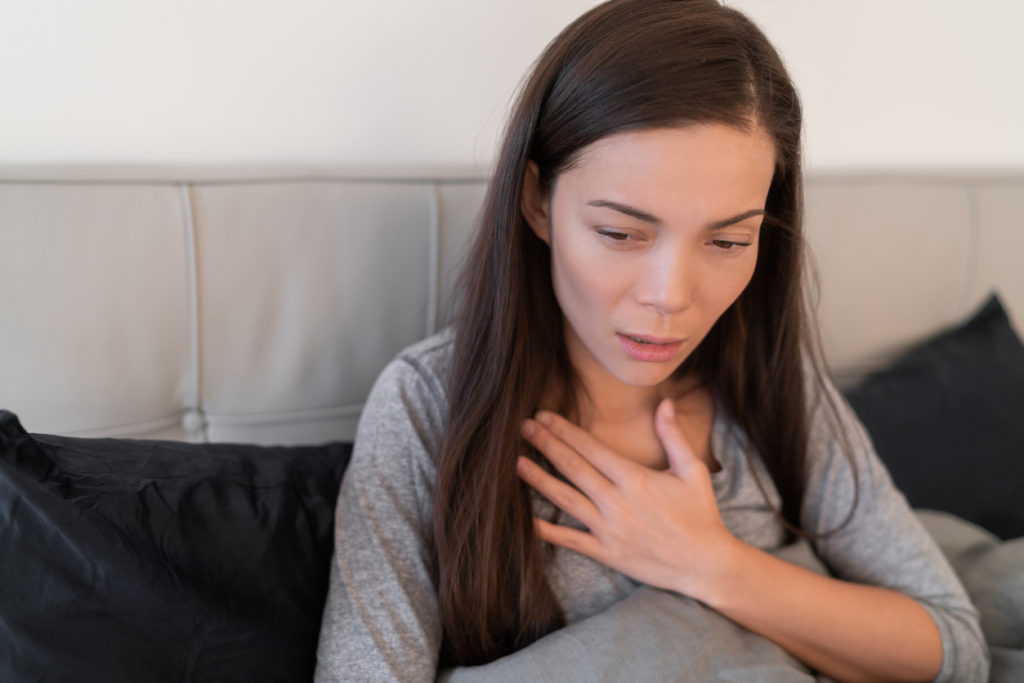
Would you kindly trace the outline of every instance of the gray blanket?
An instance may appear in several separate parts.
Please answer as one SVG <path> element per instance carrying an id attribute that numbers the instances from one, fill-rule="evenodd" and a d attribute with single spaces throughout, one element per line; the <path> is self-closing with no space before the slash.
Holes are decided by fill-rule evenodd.
<path id="1" fill-rule="evenodd" d="M 551 634 L 523 650 L 483 666 L 458 668 L 441 673 L 438 680 L 448 683 L 475 681 L 518 683 L 525 680 L 564 683 L 606 681 L 734 681 L 828 681 L 825 677 L 815 675 L 774 643 L 743 628 L 692 599 L 650 588 L 641 588 L 609 610 Z M 918 510 L 918 516 L 946 554 L 980 612 L 982 627 L 992 655 L 991 680 L 996 683 L 1024 682 L 1024 537 L 1004 542 L 980 528 L 945 513 Z M 821 573 L 826 573 L 806 543 L 798 543 L 775 553 L 785 559 Z"/>
<path id="2" fill-rule="evenodd" d="M 949 514 L 930 511 L 918 511 L 918 516 L 946 554 L 980 613 L 982 629 L 990 649 L 991 661 L 990 681 L 994 683 L 1024 682 L 1024 537 L 1003 541 L 976 526 Z"/>

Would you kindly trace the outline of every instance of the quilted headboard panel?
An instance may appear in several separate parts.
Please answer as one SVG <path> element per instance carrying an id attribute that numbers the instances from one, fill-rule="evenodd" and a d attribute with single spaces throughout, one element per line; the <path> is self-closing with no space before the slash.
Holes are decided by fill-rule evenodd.
<path id="1" fill-rule="evenodd" d="M 999 292 L 1019 332 L 1024 322 L 1024 269 L 1019 265 L 1024 254 L 1024 177 L 999 176 L 903 175 L 812 176 L 806 190 L 806 226 L 821 286 L 819 315 L 826 354 L 839 384 L 847 384 L 898 354 L 914 341 L 960 320 L 994 290 Z"/>
<path id="2" fill-rule="evenodd" d="M 0 324 L 0 406 L 16 412 L 30 431 L 92 436 L 110 435 L 191 440 L 303 443 L 352 438 L 363 400 L 378 372 L 398 350 L 438 328 L 443 304 L 486 188 L 479 174 L 445 171 L 393 173 L 304 173 L 288 170 L 129 171 L 122 169 L 0 169 L 0 230 L 4 255 L 0 286 L 7 296 Z M 1024 251 L 1024 231 L 1017 228 L 1024 211 L 1024 176 L 861 176 L 812 176 L 807 185 L 807 223 L 821 282 L 820 306 L 828 358 L 840 381 L 849 381 L 925 335 L 958 320 L 992 289 L 999 289 L 1019 328 L 1024 320 L 1024 276 L 1017 262 Z"/>

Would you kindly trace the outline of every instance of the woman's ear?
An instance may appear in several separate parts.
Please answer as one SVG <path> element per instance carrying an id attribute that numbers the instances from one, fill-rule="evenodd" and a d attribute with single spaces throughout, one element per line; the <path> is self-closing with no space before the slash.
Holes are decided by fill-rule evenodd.
<path id="1" fill-rule="evenodd" d="M 550 245 L 550 203 L 540 187 L 539 170 L 535 162 L 529 160 L 524 178 L 521 200 L 521 210 L 525 219 L 539 239 Z"/>

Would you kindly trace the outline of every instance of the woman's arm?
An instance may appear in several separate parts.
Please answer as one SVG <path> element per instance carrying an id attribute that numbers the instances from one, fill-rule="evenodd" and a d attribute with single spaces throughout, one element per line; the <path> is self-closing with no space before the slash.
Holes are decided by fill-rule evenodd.
<path id="1" fill-rule="evenodd" d="M 939 632 L 928 612 L 913 599 L 892 590 L 826 577 L 785 562 L 742 542 L 737 542 L 730 557 L 722 562 L 726 571 L 709 582 L 698 599 L 747 628 L 772 640 L 813 668 L 833 678 L 845 681 L 886 680 L 931 681 L 939 674 L 944 653 Z"/>
<path id="2" fill-rule="evenodd" d="M 734 538 L 721 522 L 706 465 L 693 456 L 673 418 L 670 402 L 665 402 L 656 415 L 656 427 L 669 456 L 670 471 L 655 473 L 611 452 L 587 434 L 558 416 L 543 413 L 524 427 L 524 434 L 579 490 L 564 484 L 526 459 L 521 460 L 520 475 L 555 504 L 587 525 L 589 533 L 537 520 L 538 533 L 543 540 L 577 550 L 642 582 L 680 592 L 703 601 L 746 627 L 772 639 L 815 668 L 837 679 L 929 680 L 937 674 L 942 663 L 942 643 L 934 621 L 917 602 L 897 592 L 818 576 L 776 559 Z"/>
<path id="3" fill-rule="evenodd" d="M 420 362 L 412 363 L 400 357 L 387 366 L 375 383 L 360 420 L 352 459 L 344 476 L 336 514 L 335 545 L 317 655 L 316 683 L 351 681 L 425 682 L 435 680 L 441 633 L 436 597 L 429 569 L 429 526 L 431 493 L 434 483 L 434 468 L 431 453 L 443 419 L 439 390 L 433 387 Z"/>

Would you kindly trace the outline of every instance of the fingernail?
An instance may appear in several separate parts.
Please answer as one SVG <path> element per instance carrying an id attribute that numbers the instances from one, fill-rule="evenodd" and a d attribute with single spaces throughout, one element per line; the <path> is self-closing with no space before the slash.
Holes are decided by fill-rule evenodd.
<path id="1" fill-rule="evenodd" d="M 665 416 L 671 418 L 675 416 L 675 409 L 674 404 L 672 400 L 665 398 L 662 403 L 662 409 Z"/>
<path id="2" fill-rule="evenodd" d="M 521 431 L 524 436 L 529 437 L 535 434 L 537 428 L 533 421 L 528 419 L 522 423 Z"/>
<path id="3" fill-rule="evenodd" d="M 552 421 L 552 416 L 549 412 L 545 411 L 538 411 L 535 419 L 542 424 L 546 425 L 550 425 Z"/>

